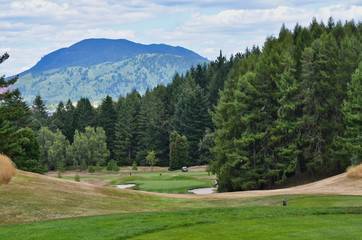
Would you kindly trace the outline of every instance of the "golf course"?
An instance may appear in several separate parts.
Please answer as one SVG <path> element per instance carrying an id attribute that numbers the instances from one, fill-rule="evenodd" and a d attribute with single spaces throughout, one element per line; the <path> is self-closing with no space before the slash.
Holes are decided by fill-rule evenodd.
<path id="1" fill-rule="evenodd" d="M 120 178 L 117 172 L 111 173 L 104 172 L 91 174 L 80 172 L 80 183 L 74 180 L 74 172 L 67 172 L 60 178 L 17 170 L 10 184 L 0 186 L 0 213 L 0 239 L 223 239 L 361 239 L 362 201 L 362 178 L 349 178 L 345 173 L 313 183 L 284 189 L 205 194 L 201 195 L 189 193 L 188 189 L 213 186 L 215 176 L 210 176 L 201 168 L 189 172 L 157 170 L 132 172 L 125 170 Z M 115 184 L 135 183 L 134 189 L 118 189 Z M 283 198 L 287 199 L 287 206 L 282 207 Z"/>

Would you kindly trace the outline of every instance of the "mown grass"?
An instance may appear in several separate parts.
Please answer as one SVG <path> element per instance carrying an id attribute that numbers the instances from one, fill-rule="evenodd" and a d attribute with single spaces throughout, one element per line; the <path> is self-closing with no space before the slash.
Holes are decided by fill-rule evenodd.
<path id="1" fill-rule="evenodd" d="M 362 207 L 353 208 L 339 207 L 286 207 L 264 206 L 254 206 L 252 207 L 222 207 L 182 210 L 163 212 L 133 213 L 68 219 L 7 226 L 0 226 L 0 239 L 93 239 L 361 239 L 361 234 Z"/>
<path id="2" fill-rule="evenodd" d="M 214 186 L 214 182 L 211 180 L 212 176 L 211 177 L 205 172 L 189 172 L 185 173 L 179 172 L 164 172 L 158 171 L 156 172 L 149 172 L 133 173 L 130 175 L 124 173 L 121 178 L 110 182 L 109 186 L 110 185 L 124 184 L 133 183 L 137 185 L 134 189 L 152 192 L 167 193 L 187 193 L 191 189 L 197 188 L 212 187 Z"/>

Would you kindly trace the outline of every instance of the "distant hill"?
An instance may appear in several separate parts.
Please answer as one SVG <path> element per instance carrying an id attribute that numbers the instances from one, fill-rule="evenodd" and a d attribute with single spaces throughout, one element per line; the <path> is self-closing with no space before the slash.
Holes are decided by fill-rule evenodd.
<path id="1" fill-rule="evenodd" d="M 98 101 L 105 97 L 107 94 L 116 99 L 120 95 L 124 95 L 135 88 L 142 93 L 148 88 L 152 88 L 161 83 L 166 84 L 170 82 L 175 72 L 184 73 L 193 65 L 208 63 L 207 59 L 202 57 L 194 52 L 181 47 L 175 47 L 163 44 L 158 44 L 144 45 L 126 40 L 94 39 L 88 39 L 77 43 L 67 48 L 63 48 L 53 52 L 45 56 L 32 68 L 20 74 L 20 77 L 16 85 L 22 93 L 26 101 L 31 102 L 38 93 L 49 104 L 57 104 L 61 100 L 66 101 L 69 97 L 72 101 L 76 101 L 81 97 L 87 97 L 92 101 Z"/>

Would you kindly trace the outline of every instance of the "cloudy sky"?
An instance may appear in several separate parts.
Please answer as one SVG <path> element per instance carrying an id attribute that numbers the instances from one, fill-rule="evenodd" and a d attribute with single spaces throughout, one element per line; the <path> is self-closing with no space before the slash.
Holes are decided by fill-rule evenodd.
<path id="1" fill-rule="evenodd" d="M 290 30 L 298 23 L 303 26 L 308 26 L 313 17 L 326 23 L 331 15 L 336 20 L 349 20 L 362 21 L 362 0 L 327 1 L 323 0 L 252 0 L 237 1 L 227 0 L 202 0 L 196 1 L 184 0 L 40 0 L 0 0 L 0 54 L 7 52 L 11 55 L 6 62 L 0 65 L 0 75 L 12 76 L 28 69 L 34 65 L 45 55 L 60 48 L 67 47 L 81 40 L 88 38 L 96 38 L 125 39 L 144 44 L 161 43 L 188 48 L 211 60 L 215 59 L 221 49 L 226 57 L 233 53 L 241 52 L 254 45 L 262 45 L 267 36 L 277 35 L 283 22 Z"/>

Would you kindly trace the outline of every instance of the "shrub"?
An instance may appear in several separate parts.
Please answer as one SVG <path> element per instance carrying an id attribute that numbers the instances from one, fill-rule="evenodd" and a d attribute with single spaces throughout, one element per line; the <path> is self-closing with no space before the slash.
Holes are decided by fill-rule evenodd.
<path id="1" fill-rule="evenodd" d="M 87 165 L 85 161 L 83 160 L 81 164 L 81 170 L 87 170 Z"/>
<path id="2" fill-rule="evenodd" d="M 136 161 L 134 161 L 132 165 L 132 170 L 136 170 L 137 172 L 138 168 Z"/>
<path id="3" fill-rule="evenodd" d="M 102 168 L 102 166 L 101 168 L 99 163 L 97 163 L 95 169 L 97 172 L 101 172 Z"/>
<path id="4" fill-rule="evenodd" d="M 106 169 L 108 170 L 106 171 L 118 171 L 119 169 L 115 160 L 110 160 L 107 165 Z"/>
<path id="5" fill-rule="evenodd" d="M 359 165 L 351 167 L 347 169 L 347 176 L 349 177 L 353 177 L 362 178 L 362 164 L 359 164 Z"/>
<path id="6" fill-rule="evenodd" d="M 77 172 L 75 176 L 75 181 L 80 182 L 80 177 Z"/>
<path id="7" fill-rule="evenodd" d="M 12 178 L 15 174 L 15 167 L 13 163 L 9 157 L 0 154 L 0 184 L 6 184 L 10 182 Z"/>
<path id="8" fill-rule="evenodd" d="M 94 173 L 96 170 L 94 166 L 89 166 L 88 169 L 89 174 L 90 173 Z"/>

